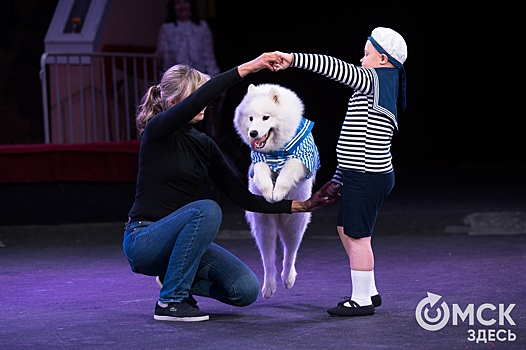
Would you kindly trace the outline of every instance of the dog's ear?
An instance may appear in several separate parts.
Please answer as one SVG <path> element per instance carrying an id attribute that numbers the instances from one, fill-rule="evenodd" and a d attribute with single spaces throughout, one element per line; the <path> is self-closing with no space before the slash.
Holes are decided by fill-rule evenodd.
<path id="1" fill-rule="evenodd" d="M 275 104 L 279 104 L 280 102 L 279 96 L 279 92 L 277 88 L 273 87 L 271 87 L 269 91 L 269 95 L 274 102 Z"/>
<path id="2" fill-rule="evenodd" d="M 248 91 L 249 93 L 256 89 L 255 85 L 254 84 L 250 84 L 248 87 Z"/>

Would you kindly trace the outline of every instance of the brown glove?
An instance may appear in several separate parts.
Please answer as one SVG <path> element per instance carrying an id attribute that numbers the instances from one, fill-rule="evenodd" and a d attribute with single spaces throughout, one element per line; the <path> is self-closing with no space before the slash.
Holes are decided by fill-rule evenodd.
<path id="1" fill-rule="evenodd" d="M 331 181 L 326 183 L 308 199 L 305 203 L 304 211 L 311 212 L 321 208 L 324 206 L 333 202 L 340 197 L 340 193 L 341 185 L 338 184 Z"/>

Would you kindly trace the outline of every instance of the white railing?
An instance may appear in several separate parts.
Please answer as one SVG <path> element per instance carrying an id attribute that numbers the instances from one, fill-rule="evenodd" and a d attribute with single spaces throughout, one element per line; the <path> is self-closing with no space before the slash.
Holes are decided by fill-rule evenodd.
<path id="1" fill-rule="evenodd" d="M 40 74 L 42 89 L 44 136 L 45 143 L 81 143 L 101 141 L 110 142 L 136 139 L 135 114 L 137 104 L 142 96 L 150 86 L 158 83 L 159 77 L 156 56 L 152 54 L 96 52 L 92 53 L 44 53 L 41 58 L 41 67 Z"/>

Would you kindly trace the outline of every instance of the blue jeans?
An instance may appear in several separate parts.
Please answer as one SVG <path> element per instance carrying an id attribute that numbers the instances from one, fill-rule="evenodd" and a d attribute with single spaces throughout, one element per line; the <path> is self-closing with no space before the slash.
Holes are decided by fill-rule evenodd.
<path id="1" fill-rule="evenodd" d="M 233 306 L 245 306 L 254 302 L 258 297 L 260 285 L 256 276 L 241 260 L 223 248 L 213 243 L 222 221 L 222 213 L 218 204 L 211 200 L 199 200 L 185 206 L 156 222 L 142 221 L 130 221 L 125 226 L 123 247 L 125 256 L 134 272 L 152 276 L 159 276 L 163 282 L 158 301 L 165 303 L 179 302 L 190 295 L 209 297 Z"/>

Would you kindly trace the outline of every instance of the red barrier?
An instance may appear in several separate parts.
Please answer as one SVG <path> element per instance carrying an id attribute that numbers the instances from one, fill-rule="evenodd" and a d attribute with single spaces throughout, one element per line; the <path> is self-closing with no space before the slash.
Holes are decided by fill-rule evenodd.
<path id="1" fill-rule="evenodd" d="M 5 145 L 0 146 L 0 183 L 17 183 L 59 181 L 117 182 L 136 182 L 138 167 L 138 155 L 140 144 L 138 140 L 119 142 L 98 142 L 79 144 L 39 144 Z"/>

